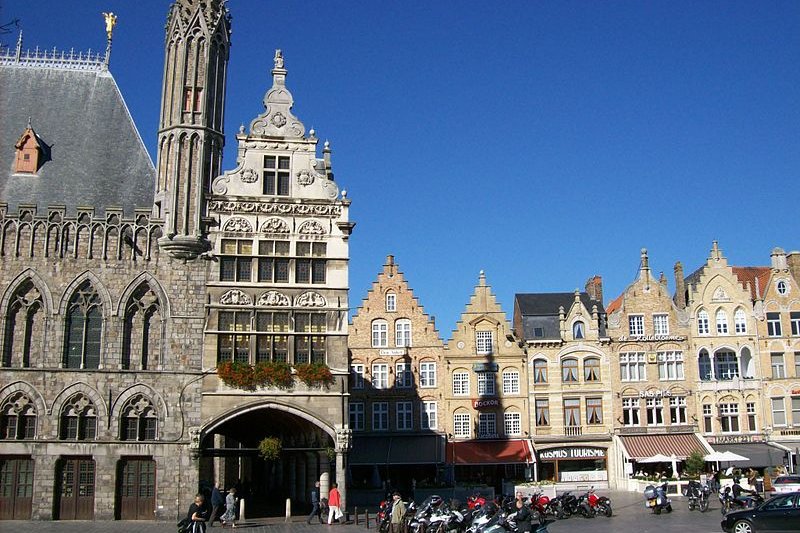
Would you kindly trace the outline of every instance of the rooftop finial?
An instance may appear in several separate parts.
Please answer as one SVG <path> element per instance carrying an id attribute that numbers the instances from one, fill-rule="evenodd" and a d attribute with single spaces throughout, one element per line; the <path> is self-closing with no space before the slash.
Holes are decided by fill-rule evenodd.
<path id="1" fill-rule="evenodd" d="M 29 129 L 33 128 L 32 127 L 32 121 L 31 123 L 32 117 L 30 116 L 28 116 L 27 127 Z"/>
<path id="2" fill-rule="evenodd" d="M 16 47 L 16 61 L 18 62 L 20 58 L 21 54 L 22 45 L 23 39 L 23 33 L 21 29 L 20 29 Z"/>
<path id="3" fill-rule="evenodd" d="M 283 69 L 284 67 L 284 60 L 283 56 L 282 51 L 281 49 L 276 49 L 274 59 L 274 68 L 277 69 Z"/>
<path id="4" fill-rule="evenodd" d="M 117 16 L 112 12 L 102 12 L 105 22 L 105 26 L 107 37 L 107 44 L 105 53 L 104 64 L 107 70 L 110 60 L 111 46 L 112 40 L 113 30 L 116 25 L 117 21 Z"/>

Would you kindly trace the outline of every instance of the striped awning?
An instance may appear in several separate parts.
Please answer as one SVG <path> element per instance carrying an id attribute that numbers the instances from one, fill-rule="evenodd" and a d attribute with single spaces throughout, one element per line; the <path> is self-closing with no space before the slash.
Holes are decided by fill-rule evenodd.
<path id="1" fill-rule="evenodd" d="M 678 460 L 684 460 L 696 449 L 704 455 L 710 452 L 710 448 L 702 437 L 694 433 L 682 433 L 680 434 L 638 435 L 628 435 L 619 437 L 628 458 L 635 460 L 640 460 L 661 454 L 669 457 L 674 454 Z"/>

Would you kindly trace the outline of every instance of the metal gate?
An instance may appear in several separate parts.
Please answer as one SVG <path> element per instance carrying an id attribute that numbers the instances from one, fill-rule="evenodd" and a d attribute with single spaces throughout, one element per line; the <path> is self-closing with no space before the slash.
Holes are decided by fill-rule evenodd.
<path id="1" fill-rule="evenodd" d="M 57 508 L 58 514 L 55 518 L 61 520 L 90 520 L 94 518 L 95 470 L 95 464 L 92 458 L 62 458 L 59 464 L 57 476 L 57 493 L 59 497 L 59 502 Z"/>
<path id="2" fill-rule="evenodd" d="M 32 498 L 34 463 L 32 458 L 7 456 L 0 458 L 0 520 L 30 520 L 32 511 Z"/>
<path id="3" fill-rule="evenodd" d="M 155 516 L 155 480 L 156 468 L 154 460 L 147 458 L 123 458 L 118 465 L 118 481 L 117 518 L 123 520 L 153 520 Z"/>

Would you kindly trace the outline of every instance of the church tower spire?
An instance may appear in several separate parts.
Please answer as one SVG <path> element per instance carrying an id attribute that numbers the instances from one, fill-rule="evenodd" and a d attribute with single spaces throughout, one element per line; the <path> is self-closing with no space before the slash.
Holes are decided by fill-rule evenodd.
<path id="1" fill-rule="evenodd" d="M 165 220 L 165 235 L 159 241 L 159 246 L 174 257 L 190 259 L 209 249 L 205 225 L 205 196 L 210 190 L 211 180 L 220 173 L 224 138 L 223 127 L 226 78 L 230 44 L 230 17 L 224 0 L 176 0 L 169 11 L 165 45 L 165 61 L 161 113 L 159 128 L 157 172 L 154 212 Z"/>

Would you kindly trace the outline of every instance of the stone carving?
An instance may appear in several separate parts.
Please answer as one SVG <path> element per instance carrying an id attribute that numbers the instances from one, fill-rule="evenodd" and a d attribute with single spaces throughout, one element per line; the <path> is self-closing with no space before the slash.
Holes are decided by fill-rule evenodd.
<path id="1" fill-rule="evenodd" d="M 322 235 L 326 233 L 326 232 L 322 225 L 318 222 L 314 220 L 309 221 L 305 222 L 299 227 L 298 233 L 305 235 Z"/>
<path id="2" fill-rule="evenodd" d="M 199 458 L 200 454 L 200 444 L 201 428 L 196 426 L 188 427 L 189 441 L 189 447 L 190 453 L 193 459 Z"/>
<path id="3" fill-rule="evenodd" d="M 267 234 L 286 234 L 291 233 L 288 224 L 284 221 L 280 219 L 276 218 L 270 218 L 263 223 L 261 227 L 261 232 Z"/>
<path id="4" fill-rule="evenodd" d="M 352 445 L 352 431 L 353 430 L 342 428 L 336 430 L 336 439 L 337 451 L 346 451 L 351 449 Z"/>
<path id="5" fill-rule="evenodd" d="M 729 298 L 726 292 L 723 287 L 718 287 L 714 292 L 712 298 L 715 301 L 726 300 L 730 299 Z"/>
<path id="6" fill-rule="evenodd" d="M 240 174 L 240 178 L 242 182 L 247 183 L 255 183 L 258 179 L 258 175 L 256 171 L 252 169 L 248 168 L 243 170 Z"/>
<path id="7" fill-rule="evenodd" d="M 281 49 L 276 49 L 274 57 L 274 68 L 279 69 L 283 69 L 284 67 L 284 61 Z"/>
<path id="8" fill-rule="evenodd" d="M 272 116 L 270 120 L 272 124 L 276 126 L 277 128 L 281 128 L 286 124 L 287 120 L 285 116 L 282 113 L 278 112 Z"/>
<path id="9" fill-rule="evenodd" d="M 293 97 L 285 84 L 287 72 L 284 67 L 283 54 L 276 50 L 275 61 L 275 67 L 272 71 L 273 79 L 273 84 L 271 88 L 266 94 L 263 101 L 265 112 L 256 117 L 251 123 L 250 127 L 251 135 L 268 137 L 272 136 L 288 138 L 302 138 L 305 132 L 305 128 L 301 121 L 292 113 Z"/>
<path id="10" fill-rule="evenodd" d="M 213 193 L 222 195 L 227 194 L 227 185 L 230 180 L 229 176 L 224 175 L 218 177 L 213 180 L 212 185 L 212 191 Z"/>
<path id="11" fill-rule="evenodd" d="M 271 202 L 236 201 L 220 200 L 213 200 L 208 203 L 209 207 L 209 211 L 225 213 L 259 213 L 281 215 L 295 215 L 314 216 L 336 218 L 340 216 L 342 208 L 338 205 L 322 204 L 291 204 Z"/>
<path id="12" fill-rule="evenodd" d="M 311 170 L 307 169 L 303 169 L 296 173 L 298 183 L 302 186 L 307 186 L 312 184 L 315 177 Z"/>
<path id="13" fill-rule="evenodd" d="M 241 217 L 231 217 L 225 224 L 222 230 L 226 232 L 243 233 L 249 233 L 253 232 L 253 228 L 249 221 Z"/>
<path id="14" fill-rule="evenodd" d="M 288 307 L 290 304 L 289 298 L 285 295 L 277 291 L 268 291 L 260 296 L 256 303 L 257 306 L 284 307 Z"/>
<path id="15" fill-rule="evenodd" d="M 222 295 L 219 300 L 219 303 L 225 305 L 250 305 L 252 302 L 251 298 L 245 293 L 243 291 L 236 289 L 231 289 Z"/>
<path id="16" fill-rule="evenodd" d="M 327 303 L 324 297 L 320 294 L 316 292 L 312 291 L 308 291 L 298 295 L 295 299 L 295 306 L 300 307 L 325 307 Z"/>

